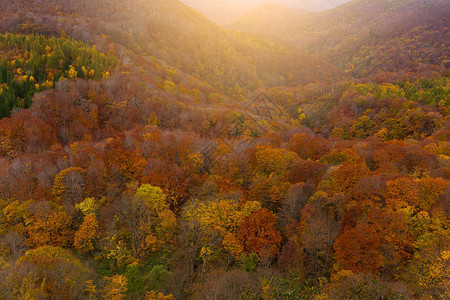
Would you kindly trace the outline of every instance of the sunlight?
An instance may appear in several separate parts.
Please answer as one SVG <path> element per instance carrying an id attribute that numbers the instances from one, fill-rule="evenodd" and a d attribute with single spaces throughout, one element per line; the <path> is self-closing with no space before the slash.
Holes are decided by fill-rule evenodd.
<path id="1" fill-rule="evenodd" d="M 262 5 L 267 3 L 278 5 L 282 8 L 291 9 L 300 9 L 312 12 L 318 12 L 327 10 L 349 1 L 350 0 L 269 0 L 180 0 L 180 1 L 202 13 L 214 22 L 220 25 L 228 25 L 233 23 L 246 14 L 258 9 Z"/>

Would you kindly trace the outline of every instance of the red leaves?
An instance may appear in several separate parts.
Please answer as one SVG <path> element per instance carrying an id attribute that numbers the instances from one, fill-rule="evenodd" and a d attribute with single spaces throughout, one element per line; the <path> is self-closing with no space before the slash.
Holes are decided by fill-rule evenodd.
<path id="1" fill-rule="evenodd" d="M 329 193 L 340 193 L 349 194 L 359 181 L 362 178 L 370 175 L 370 172 L 365 164 L 355 164 L 344 162 L 338 169 L 330 174 L 330 180 Z"/>
<path id="2" fill-rule="evenodd" d="M 346 230 L 337 240 L 334 246 L 336 252 L 335 256 L 341 268 L 362 272 L 370 272 L 377 273 L 383 265 L 383 258 L 380 252 L 381 241 L 380 237 L 369 224 L 362 223 L 351 229 Z"/>
<path id="3" fill-rule="evenodd" d="M 273 259 L 278 255 L 281 243 L 281 236 L 275 227 L 275 217 L 271 212 L 265 209 L 261 209 L 244 218 L 238 230 L 238 238 L 244 247 L 244 251 L 248 253 L 256 252 L 262 259 Z"/>
<path id="4" fill-rule="evenodd" d="M 378 273 L 381 271 L 392 271 L 402 265 L 411 257 L 413 250 L 413 239 L 408 227 L 406 217 L 403 213 L 387 210 L 371 209 L 363 215 L 362 209 L 358 210 L 352 209 L 351 211 L 353 216 L 347 215 L 346 220 L 346 225 L 343 229 L 343 231 L 334 244 L 334 248 L 336 252 L 335 257 L 341 269 L 354 270 L 352 271 Z M 355 220 L 356 214 L 359 214 L 359 221 Z M 348 221 L 353 217 L 353 221 Z"/>
<path id="5" fill-rule="evenodd" d="M 108 167 L 110 175 L 115 178 L 119 178 L 121 177 L 125 180 L 131 180 L 139 178 L 141 176 L 141 172 L 144 167 L 146 163 L 145 158 L 138 153 L 126 150 L 120 142 L 115 140 L 110 141 L 105 150 L 106 159 L 106 163 Z"/>
<path id="6" fill-rule="evenodd" d="M 314 159 L 312 160 L 317 160 L 329 152 L 330 148 L 328 141 L 323 138 L 319 137 L 311 137 L 304 134 L 298 134 L 293 136 L 289 142 L 288 149 L 298 154 L 300 158 L 305 159 L 305 160 L 309 158 Z"/>

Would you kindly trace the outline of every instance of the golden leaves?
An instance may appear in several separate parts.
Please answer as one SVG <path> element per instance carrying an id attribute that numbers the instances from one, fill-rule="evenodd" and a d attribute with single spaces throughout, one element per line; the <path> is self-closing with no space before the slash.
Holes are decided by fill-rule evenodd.
<path id="1" fill-rule="evenodd" d="M 74 239 L 74 244 L 75 248 L 85 253 L 94 251 L 94 242 L 97 237 L 99 226 L 95 214 L 88 214 L 85 218 L 79 229 L 75 234 Z"/>
<path id="2" fill-rule="evenodd" d="M 125 299 L 126 295 L 127 287 L 127 280 L 125 276 L 123 275 L 114 275 L 110 277 L 106 277 L 108 284 L 104 287 L 103 292 L 103 299 L 108 300 L 120 300 Z"/>

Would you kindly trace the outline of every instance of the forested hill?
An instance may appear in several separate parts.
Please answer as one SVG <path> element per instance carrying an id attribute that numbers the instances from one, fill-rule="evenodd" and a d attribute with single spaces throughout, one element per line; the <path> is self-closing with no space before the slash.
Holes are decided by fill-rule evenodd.
<path id="1" fill-rule="evenodd" d="M 201 0 L 182 0 L 180 1 L 197 10 L 203 14 L 211 20 L 217 24 L 222 25 L 226 25 L 231 23 L 244 14 L 254 6 L 254 4 L 240 1 L 232 1 L 230 6 L 230 1 L 216 0 L 205 1 Z"/>
<path id="2" fill-rule="evenodd" d="M 212 23 L 200 14 L 176 0 L 161 1 L 157 0 L 137 0 L 133 1 L 117 0 L 103 1 L 99 0 L 70 2 L 61 0 L 51 1 L 17 1 L 2 1 L 2 21 L 0 27 L 4 31 L 18 31 L 24 33 L 59 33 L 63 31 L 67 34 L 80 40 L 93 42 L 96 35 L 106 35 L 113 41 L 139 53 L 153 56 L 190 74 L 196 75 L 208 83 L 229 95 L 237 96 L 241 91 L 248 92 L 257 88 L 278 85 L 295 85 L 326 81 L 332 81 L 349 78 L 345 73 L 325 61 L 294 49 L 281 46 L 266 41 L 250 34 L 239 34 L 225 30 Z"/>
<path id="3" fill-rule="evenodd" d="M 231 28 L 246 31 L 250 30 L 262 34 L 275 36 L 290 42 L 298 48 L 318 55 L 356 77 L 364 77 L 382 71 L 394 72 L 422 68 L 432 65 L 442 67 L 449 58 L 449 51 L 448 46 L 444 41 L 450 40 L 450 2 L 443 0 L 429 0 L 425 1 L 409 0 L 398 1 L 388 0 L 371 1 L 363 0 L 350 2 L 325 12 L 316 14 L 308 14 L 289 12 L 298 16 L 289 18 L 290 22 L 286 22 L 286 11 L 271 10 L 272 18 L 260 18 L 256 12 L 250 13 L 234 23 Z"/>

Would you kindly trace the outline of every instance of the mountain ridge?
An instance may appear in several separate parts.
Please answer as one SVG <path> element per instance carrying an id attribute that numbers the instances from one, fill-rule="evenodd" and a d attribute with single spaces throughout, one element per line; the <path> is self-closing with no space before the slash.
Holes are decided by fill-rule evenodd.
<path id="1" fill-rule="evenodd" d="M 245 14 L 261 5 L 272 3 L 293 9 L 303 9 L 312 12 L 324 11 L 340 5 L 351 0 L 317 0 L 313 1 L 307 0 L 261 0 L 248 1 L 224 0 L 180 0 L 189 6 L 199 11 L 214 22 L 220 25 L 229 25 Z"/>
<path id="2" fill-rule="evenodd" d="M 315 14 L 298 14 L 286 21 L 286 13 L 273 10 L 272 22 L 265 22 L 260 12 L 254 10 L 254 15 L 245 15 L 241 18 L 242 22 L 237 21 L 229 27 L 236 30 L 251 31 L 266 36 L 273 36 L 288 42 L 302 50 L 319 56 L 358 77 L 374 74 L 378 70 L 361 70 L 371 64 L 365 59 L 368 55 L 363 53 L 368 47 L 375 53 L 375 59 L 382 61 L 377 63 L 377 69 L 384 71 L 393 71 L 408 67 L 406 61 L 410 60 L 409 67 L 422 65 L 418 60 L 423 59 L 425 64 L 438 65 L 449 58 L 449 50 L 444 46 L 435 44 L 436 52 L 440 57 L 440 61 L 430 57 L 428 51 L 409 43 L 405 44 L 406 52 L 411 51 L 409 58 L 403 58 L 396 68 L 390 68 L 391 63 L 381 57 L 405 56 L 405 54 L 395 50 L 395 44 L 410 39 L 416 39 L 417 45 L 426 45 L 430 43 L 439 43 L 440 37 L 432 32 L 439 31 L 444 35 L 444 41 L 449 35 L 450 24 L 447 17 L 450 12 L 450 6 L 448 1 L 436 0 L 423 1 L 411 0 L 398 2 L 389 0 L 370 1 L 364 0 L 358 0 L 349 2 L 328 11 Z M 389 45 L 389 55 L 384 56 L 381 52 L 384 45 Z M 422 26 L 425 30 L 417 31 Z"/>

